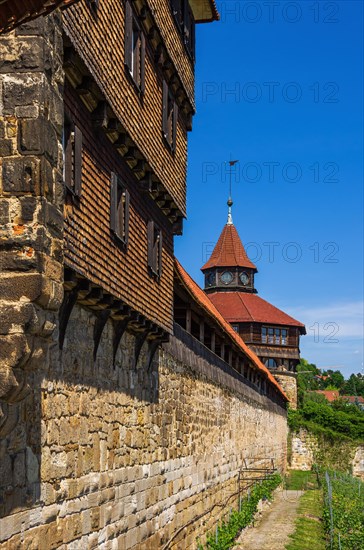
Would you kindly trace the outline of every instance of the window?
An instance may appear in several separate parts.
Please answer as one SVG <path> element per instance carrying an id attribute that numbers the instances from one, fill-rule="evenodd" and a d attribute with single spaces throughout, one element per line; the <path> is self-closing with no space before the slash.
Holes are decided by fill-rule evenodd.
<path id="1" fill-rule="evenodd" d="M 63 146 L 63 179 L 67 190 L 77 197 L 81 196 L 82 157 L 82 132 L 71 120 L 69 116 L 65 115 L 62 140 Z"/>
<path id="2" fill-rule="evenodd" d="M 239 333 L 239 325 L 235 324 L 232 325 L 233 330 L 237 333 Z"/>
<path id="3" fill-rule="evenodd" d="M 145 37 L 130 4 L 129 0 L 126 1 L 126 17 L 125 40 L 125 62 L 128 72 L 137 88 L 143 94 L 145 90 Z"/>
<path id="4" fill-rule="evenodd" d="M 148 266 L 152 274 L 159 278 L 161 277 L 162 269 L 162 233 L 160 229 L 156 227 L 153 221 L 149 221 L 147 230 L 148 232 Z"/>
<path id="5" fill-rule="evenodd" d="M 128 244 L 129 222 L 129 208 L 130 196 L 128 191 L 120 178 L 117 174 L 113 173 L 111 175 L 111 189 L 110 212 L 110 217 L 111 231 L 116 239 L 126 246 Z"/>
<path id="6" fill-rule="evenodd" d="M 268 358 L 265 362 L 265 366 L 271 369 L 273 369 L 277 368 L 277 364 L 274 358 Z"/>
<path id="7" fill-rule="evenodd" d="M 288 333 L 287 329 L 274 328 L 270 327 L 262 327 L 261 332 L 261 339 L 262 343 L 266 343 L 278 345 L 288 345 Z"/>
<path id="8" fill-rule="evenodd" d="M 184 41 L 188 52 L 193 60 L 195 60 L 195 22 L 193 14 L 191 9 L 188 4 L 188 1 L 186 0 L 185 3 L 184 27 Z"/>
<path id="9" fill-rule="evenodd" d="M 188 0 L 170 0 L 171 10 L 178 29 L 179 30 L 184 43 L 189 54 L 193 61 L 195 58 L 195 22 L 191 8 L 190 8 Z"/>
<path id="10" fill-rule="evenodd" d="M 177 128 L 178 108 L 168 87 L 166 81 L 163 81 L 163 135 L 167 143 L 173 152 L 176 148 L 176 132 Z"/>

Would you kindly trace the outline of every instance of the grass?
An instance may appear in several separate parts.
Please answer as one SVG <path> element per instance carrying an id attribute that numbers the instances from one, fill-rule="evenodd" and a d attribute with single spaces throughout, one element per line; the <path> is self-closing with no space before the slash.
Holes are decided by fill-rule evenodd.
<path id="1" fill-rule="evenodd" d="M 317 489 L 307 491 L 301 496 L 298 511 L 298 515 L 295 524 L 295 532 L 290 536 L 291 540 L 285 547 L 286 550 L 325 550 L 326 546 L 325 540 L 324 529 L 322 521 L 322 491 Z"/>
<path id="2" fill-rule="evenodd" d="M 316 472 L 308 471 L 289 470 L 286 476 L 284 481 L 285 485 L 285 489 L 290 490 L 298 490 L 319 489 L 318 484 Z"/>

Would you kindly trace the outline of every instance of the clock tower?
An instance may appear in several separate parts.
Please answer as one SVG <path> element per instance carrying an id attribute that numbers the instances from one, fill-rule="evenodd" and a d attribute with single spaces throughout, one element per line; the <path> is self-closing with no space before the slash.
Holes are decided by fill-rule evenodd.
<path id="1" fill-rule="evenodd" d="M 230 197 L 227 203 L 228 207 L 228 217 L 227 222 L 214 249 L 210 258 L 201 269 L 205 277 L 205 293 L 237 291 L 251 293 L 257 292 L 254 286 L 254 277 L 258 270 L 254 264 L 249 259 L 232 220 L 231 206 L 234 204 Z"/>
<path id="2" fill-rule="evenodd" d="M 201 269 L 205 278 L 205 292 L 216 308 L 248 346 L 271 371 L 276 379 L 285 391 L 291 402 L 291 406 L 295 409 L 297 401 L 296 367 L 300 360 L 299 340 L 301 335 L 306 333 L 305 326 L 301 323 L 259 296 L 255 288 L 254 277 L 258 270 L 252 261 L 248 257 L 232 220 L 231 208 L 233 203 L 230 197 L 228 201 L 228 218 L 210 258 Z"/>

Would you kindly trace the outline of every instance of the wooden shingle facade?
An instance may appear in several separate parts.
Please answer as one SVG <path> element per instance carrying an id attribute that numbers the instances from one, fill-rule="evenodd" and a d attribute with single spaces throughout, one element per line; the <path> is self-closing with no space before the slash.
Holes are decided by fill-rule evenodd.
<path id="1" fill-rule="evenodd" d="M 194 111 L 194 66 L 195 60 L 193 8 L 187 2 L 179 3 L 167 0 L 149 1 L 108 0 L 94 4 L 83 0 L 63 11 L 65 88 L 64 93 L 65 111 L 64 128 L 71 128 L 70 146 L 73 165 L 69 169 L 71 184 L 66 186 L 65 225 L 65 259 L 67 292 L 73 288 L 72 277 L 88 280 L 92 287 L 103 291 L 107 298 L 104 306 L 113 315 L 116 306 L 107 307 L 112 297 L 129 307 L 143 319 L 170 333 L 173 327 L 173 235 L 181 233 L 186 207 L 187 132 L 191 130 Z M 210 20 L 218 17 L 214 5 L 209 3 L 210 16 Z M 68 165 L 65 154 L 65 171 Z"/>

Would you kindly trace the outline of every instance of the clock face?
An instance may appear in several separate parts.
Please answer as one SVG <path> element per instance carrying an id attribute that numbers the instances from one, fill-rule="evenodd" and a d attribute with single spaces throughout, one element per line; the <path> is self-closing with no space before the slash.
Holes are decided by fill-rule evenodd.
<path id="1" fill-rule="evenodd" d="M 246 272 L 244 272 L 240 274 L 240 279 L 243 285 L 247 285 L 249 281 L 249 277 Z"/>
<path id="2" fill-rule="evenodd" d="M 213 273 L 209 273 L 206 278 L 207 287 L 208 286 L 213 286 L 215 282 L 215 274 Z"/>
<path id="3" fill-rule="evenodd" d="M 221 274 L 220 278 L 222 282 L 222 283 L 227 284 L 231 283 L 232 279 L 233 281 L 233 276 L 231 272 L 227 271 L 226 271 Z"/>

